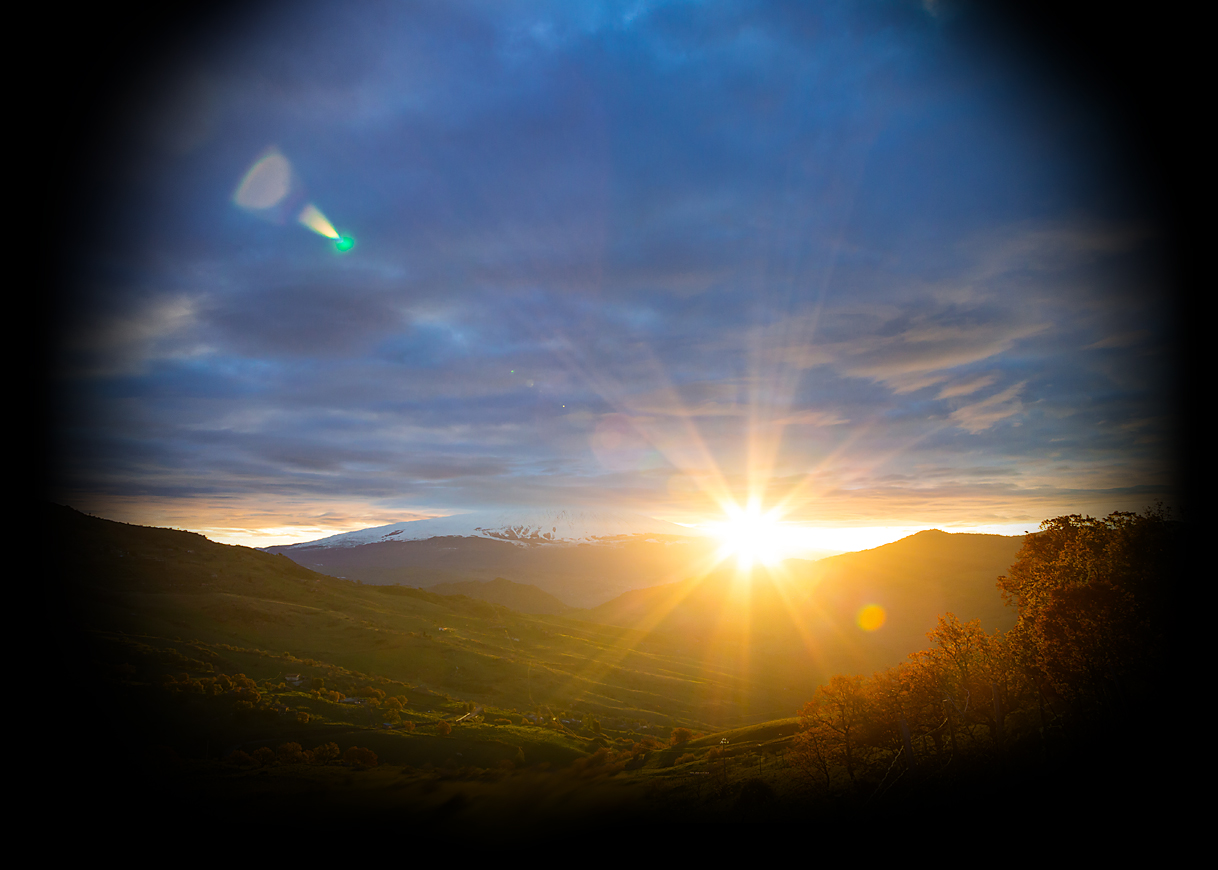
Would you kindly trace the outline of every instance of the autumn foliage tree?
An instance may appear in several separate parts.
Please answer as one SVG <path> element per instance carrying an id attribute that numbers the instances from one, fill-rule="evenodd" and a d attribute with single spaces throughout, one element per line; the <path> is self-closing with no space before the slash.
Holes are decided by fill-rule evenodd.
<path id="1" fill-rule="evenodd" d="M 1163 628 L 1173 597 L 1171 590 L 1181 559 L 1182 529 L 1160 510 L 1136 514 L 1117 511 L 1103 519 L 1073 515 L 1045 521 L 1039 534 L 1029 536 L 1007 575 L 997 581 L 1005 600 L 1018 609 L 1018 621 L 1011 635 L 1013 661 L 1036 682 L 1043 701 L 1060 699 L 1062 707 L 1076 714 L 1104 707 L 1128 708 L 1130 682 L 1143 685 L 1153 682 L 1166 654 Z"/>
<path id="2" fill-rule="evenodd" d="M 960 753 L 1000 753 L 1023 735 L 1046 735 L 1046 722 L 1057 717 L 1085 722 L 1091 713 L 1131 713 L 1131 694 L 1155 686 L 1166 674 L 1166 640 L 1162 628 L 1173 598 L 1172 583 L 1181 563 L 1183 529 L 1158 510 L 1139 515 L 1117 512 L 1103 519 L 1067 515 L 1044 522 L 1039 533 L 1028 536 L 1008 574 L 996 582 L 1002 595 L 1019 612 L 1013 631 L 986 633 L 978 620 L 966 622 L 947 612 L 928 635 L 929 648 L 912 654 L 907 662 L 870 677 L 834 676 L 800 712 L 800 727 L 790 748 L 793 765 L 829 788 L 840 771 L 853 782 L 870 771 L 887 778 L 902 755 L 906 770 L 916 770 L 920 760 L 938 759 L 943 766 Z"/>
<path id="3" fill-rule="evenodd" d="M 844 768 L 850 778 L 854 779 L 860 760 L 860 733 L 867 721 L 867 704 L 863 677 L 834 675 L 828 684 L 820 687 L 813 698 L 800 713 L 801 730 L 808 733 L 823 746 L 829 758 Z"/>

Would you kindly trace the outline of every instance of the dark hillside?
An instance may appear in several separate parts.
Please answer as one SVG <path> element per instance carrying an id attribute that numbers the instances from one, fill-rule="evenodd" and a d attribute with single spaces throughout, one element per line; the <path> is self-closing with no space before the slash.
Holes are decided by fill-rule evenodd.
<path id="1" fill-rule="evenodd" d="M 130 526 L 89 517 L 63 507 L 49 506 L 47 532 L 59 576 L 66 579 L 60 593 L 81 629 L 194 640 L 290 653 L 483 704 L 517 710 L 578 708 L 608 719 L 660 724 L 725 725 L 787 714 L 815 687 L 816 674 L 808 670 L 806 659 L 775 663 L 725 650 L 708 658 L 699 647 L 628 629 L 545 615 L 525 614 L 491 602 L 406 587 L 365 585 L 313 572 L 280 555 L 215 543 L 190 533 Z"/>

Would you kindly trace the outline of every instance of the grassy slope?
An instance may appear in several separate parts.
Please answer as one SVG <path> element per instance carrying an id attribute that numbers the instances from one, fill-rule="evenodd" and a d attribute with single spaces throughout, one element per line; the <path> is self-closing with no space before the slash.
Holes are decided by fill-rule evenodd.
<path id="1" fill-rule="evenodd" d="M 513 610 L 525 613 L 557 615 L 571 613 L 574 609 L 555 597 L 532 585 L 517 583 L 498 577 L 490 581 L 460 581 L 439 583 L 427 586 L 429 592 L 446 596 L 461 595 L 501 605 Z"/>
<path id="2" fill-rule="evenodd" d="M 748 702 L 738 673 L 714 673 L 697 651 L 619 628 L 524 615 L 483 602 L 400 587 L 368 587 L 312 573 L 279 556 L 212 543 L 191 533 L 128 526 L 49 507 L 48 536 L 62 582 L 51 599 L 75 618 L 81 634 L 60 646 L 68 668 L 88 675 L 75 709 L 88 710 L 93 741 L 109 747 L 104 762 L 118 765 L 105 780 L 137 784 L 136 791 L 175 796 L 166 806 L 222 805 L 226 814 L 243 807 L 263 817 L 309 812 L 356 818 L 405 809 L 437 823 L 524 824 L 541 812 L 576 824 L 612 811 L 648 813 L 657 800 L 699 801 L 706 784 L 705 748 L 722 744 L 718 733 L 683 746 L 644 752 L 625 770 L 631 747 L 649 731 L 665 743 L 671 723 L 707 729 L 700 716 L 734 694 Z M 509 708 L 565 703 L 581 691 L 579 706 L 601 714 L 605 733 L 517 724 L 457 723 L 446 737 L 434 728 L 439 719 L 455 722 L 469 699 L 486 706 L 487 720 L 509 715 Z M 309 749 L 324 743 L 372 748 L 383 764 L 374 771 L 357 771 L 342 765 L 275 764 L 251 769 L 221 762 L 233 749 L 275 748 L 293 741 Z M 415 724 L 414 732 L 381 726 L 379 711 L 326 700 L 280 683 L 286 673 L 300 673 L 348 693 L 367 685 L 409 700 L 403 718 Z M 259 684 L 263 709 L 241 710 L 230 694 L 215 696 L 161 686 L 168 674 L 186 684 L 219 673 L 247 675 Z M 731 770 L 743 776 L 755 760 L 786 777 L 774 753 L 753 759 L 751 743 L 781 744 L 793 730 L 793 719 L 749 727 L 726 734 L 741 757 Z M 588 768 L 572 765 L 604 745 L 614 750 L 612 763 Z M 743 703 L 726 718 L 741 722 Z"/>
<path id="3" fill-rule="evenodd" d="M 284 651 L 500 708 L 526 710 L 545 704 L 557 710 L 577 707 L 611 719 L 706 728 L 789 714 L 815 687 L 806 676 L 780 683 L 788 674 L 728 647 L 715 653 L 660 636 L 645 637 L 638 631 L 559 617 L 526 615 L 486 602 L 401 587 L 364 586 L 311 572 L 284 557 L 214 543 L 191 533 L 127 526 L 56 509 L 52 522 L 54 540 L 73 542 L 59 551 L 64 574 L 76 585 L 70 596 L 84 627 L 160 637 L 180 637 L 249 648 Z"/>

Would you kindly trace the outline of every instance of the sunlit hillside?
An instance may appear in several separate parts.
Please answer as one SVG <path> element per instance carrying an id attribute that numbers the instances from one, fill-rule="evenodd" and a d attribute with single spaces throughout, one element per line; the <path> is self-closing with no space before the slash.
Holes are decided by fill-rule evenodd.
<path id="1" fill-rule="evenodd" d="M 1024 539 L 991 535 L 955 535 L 930 530 L 876 549 L 807 562 L 792 559 L 770 569 L 760 564 L 742 576 L 730 562 L 704 577 L 631 592 L 582 614 L 585 619 L 681 637 L 719 657 L 775 656 L 823 676 L 839 672 L 866 673 L 901 662 L 908 654 L 923 647 L 940 614 L 951 612 L 966 620 L 979 619 L 986 630 L 1007 629 L 1014 625 L 1014 614 L 996 593 L 995 580 L 1011 563 Z"/>

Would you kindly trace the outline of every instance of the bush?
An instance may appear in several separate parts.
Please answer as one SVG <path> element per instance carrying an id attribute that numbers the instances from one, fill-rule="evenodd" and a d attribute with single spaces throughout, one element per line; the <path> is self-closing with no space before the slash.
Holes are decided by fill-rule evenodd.
<path id="1" fill-rule="evenodd" d="M 312 760 L 311 753 L 306 753 L 299 743 L 291 742 L 280 746 L 278 752 L 278 759 L 282 764 L 299 763 L 305 763 Z"/>
<path id="2" fill-rule="evenodd" d="M 354 746 L 345 751 L 342 756 L 343 761 L 359 769 L 369 769 L 377 766 L 378 762 L 377 756 L 369 749 Z"/>
<path id="3" fill-rule="evenodd" d="M 312 763 L 323 764 L 340 757 L 341 751 L 336 743 L 331 742 L 315 747 L 312 751 Z"/>

